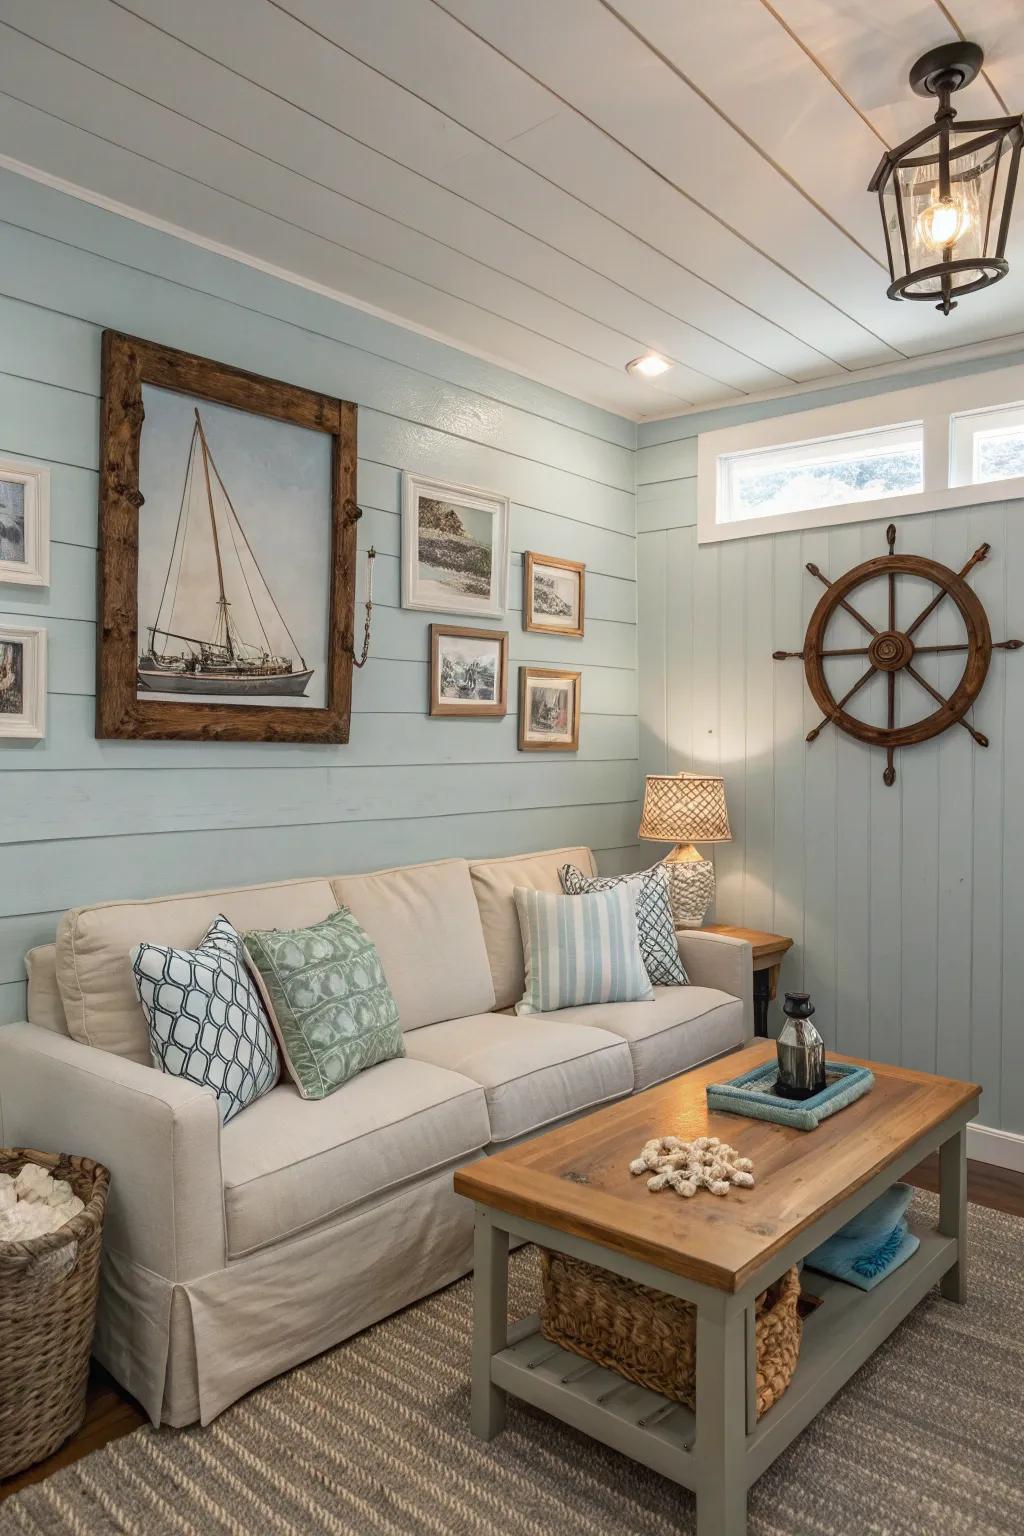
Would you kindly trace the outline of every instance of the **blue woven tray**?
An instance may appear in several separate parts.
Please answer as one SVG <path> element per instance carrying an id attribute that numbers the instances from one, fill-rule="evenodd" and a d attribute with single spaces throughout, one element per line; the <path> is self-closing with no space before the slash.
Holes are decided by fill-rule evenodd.
<path id="1" fill-rule="evenodd" d="M 776 1096 L 772 1090 L 778 1077 L 778 1065 L 772 1061 L 729 1081 L 707 1086 L 708 1109 L 743 1115 L 789 1126 L 806 1131 L 812 1130 L 824 1119 L 838 1112 L 870 1090 L 874 1082 L 873 1074 L 868 1068 L 840 1063 L 826 1063 L 826 1087 L 820 1093 L 802 1101 L 795 1101 Z"/>

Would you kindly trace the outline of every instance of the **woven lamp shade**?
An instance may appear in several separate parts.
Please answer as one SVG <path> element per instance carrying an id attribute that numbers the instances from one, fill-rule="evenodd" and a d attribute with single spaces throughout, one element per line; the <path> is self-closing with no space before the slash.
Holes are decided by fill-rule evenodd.
<path id="1" fill-rule="evenodd" d="M 673 776 L 648 775 L 646 779 L 645 794 L 639 838 L 672 843 L 720 842 L 732 839 L 722 776 L 681 774 Z"/>

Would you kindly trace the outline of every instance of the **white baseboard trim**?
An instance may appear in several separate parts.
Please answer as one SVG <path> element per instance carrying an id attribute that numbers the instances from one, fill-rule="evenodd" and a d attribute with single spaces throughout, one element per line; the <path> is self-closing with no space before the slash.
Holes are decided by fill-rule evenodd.
<path id="1" fill-rule="evenodd" d="M 967 1127 L 967 1154 L 969 1158 L 1014 1171 L 1024 1173 L 1024 1135 L 1005 1131 L 970 1122 Z"/>

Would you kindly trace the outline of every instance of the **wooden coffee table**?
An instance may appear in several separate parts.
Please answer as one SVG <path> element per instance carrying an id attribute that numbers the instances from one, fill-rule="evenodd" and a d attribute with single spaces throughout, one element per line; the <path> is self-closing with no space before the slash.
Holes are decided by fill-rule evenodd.
<path id="1" fill-rule="evenodd" d="M 476 1203 L 472 1429 L 487 1440 L 503 1428 L 506 1394 L 511 1393 L 697 1492 L 697 1536 L 738 1536 L 745 1531 L 747 1489 L 937 1282 L 948 1300 L 965 1300 L 966 1125 L 979 1108 L 978 1086 L 871 1062 L 877 1081 L 869 1094 L 809 1133 L 706 1110 L 705 1086 L 774 1058 L 774 1045 L 761 1043 L 458 1170 L 455 1190 Z M 507 1318 L 507 1264 L 510 1233 L 584 1260 L 697 1305 L 696 1413 L 553 1345 L 542 1336 L 536 1316 L 510 1328 Z M 786 1395 L 758 1420 L 756 1414 L 754 1316 L 757 1295 L 935 1149 L 940 1151 L 941 1187 L 938 1228 L 923 1232 L 917 1253 L 870 1293 L 815 1274 L 811 1288 L 825 1303 L 806 1319 L 798 1367 Z M 627 1168 L 649 1138 L 664 1135 L 718 1135 L 754 1161 L 756 1188 L 684 1200 L 669 1191 L 653 1195 Z"/>

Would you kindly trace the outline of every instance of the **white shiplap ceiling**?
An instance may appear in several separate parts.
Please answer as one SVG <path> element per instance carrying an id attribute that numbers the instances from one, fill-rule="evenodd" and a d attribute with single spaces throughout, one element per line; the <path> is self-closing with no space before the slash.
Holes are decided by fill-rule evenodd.
<path id="1" fill-rule="evenodd" d="M 574 395 L 641 420 L 1024 333 L 1024 196 L 1010 240 L 1011 275 L 944 318 L 930 306 L 889 302 L 881 225 L 866 183 L 883 150 L 926 123 L 929 109 L 907 86 L 908 68 L 925 49 L 965 34 L 986 48 L 986 71 L 958 103 L 977 117 L 1024 109 L 1024 4 L 1019 0 L 261 0 L 0 0 L 0 155 L 417 327 Z M 652 348 L 674 363 L 656 383 L 627 376 L 626 361 Z"/>

